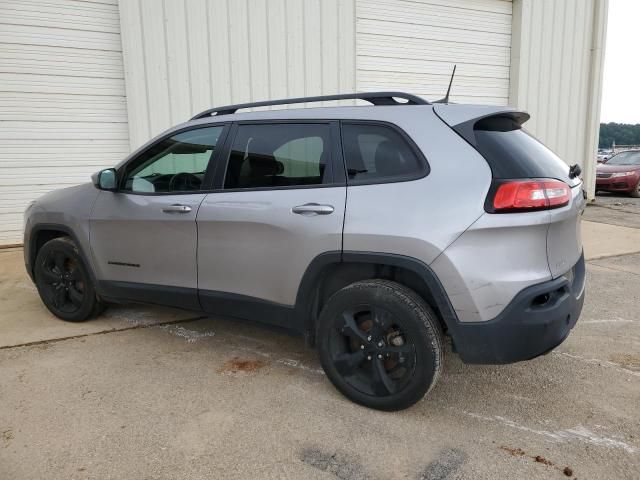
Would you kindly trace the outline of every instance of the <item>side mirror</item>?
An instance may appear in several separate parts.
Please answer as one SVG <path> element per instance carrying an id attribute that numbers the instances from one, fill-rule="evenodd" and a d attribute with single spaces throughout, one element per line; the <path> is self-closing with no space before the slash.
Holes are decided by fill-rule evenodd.
<path id="1" fill-rule="evenodd" d="M 117 179 L 116 170 L 112 168 L 108 168 L 95 173 L 92 177 L 93 182 L 96 188 L 107 191 L 117 191 Z"/>

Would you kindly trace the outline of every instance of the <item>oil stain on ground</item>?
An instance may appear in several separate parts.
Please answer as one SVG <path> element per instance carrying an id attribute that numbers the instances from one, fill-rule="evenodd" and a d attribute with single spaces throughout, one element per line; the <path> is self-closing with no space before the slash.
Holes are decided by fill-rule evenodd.
<path id="1" fill-rule="evenodd" d="M 266 362 L 262 360 L 250 359 L 245 359 L 238 357 L 234 357 L 224 363 L 218 372 L 224 374 L 230 374 L 245 373 L 249 374 L 257 371 L 266 366 Z"/>
<path id="2" fill-rule="evenodd" d="M 551 461 L 540 455 L 530 456 L 523 450 L 521 448 L 517 448 L 505 446 L 500 446 L 499 448 L 513 456 L 517 457 L 521 457 L 528 456 L 536 462 L 544 465 L 548 467 L 552 467 L 562 472 L 565 476 L 570 477 L 573 475 L 573 470 L 571 467 L 567 466 L 563 468 L 556 465 Z"/>

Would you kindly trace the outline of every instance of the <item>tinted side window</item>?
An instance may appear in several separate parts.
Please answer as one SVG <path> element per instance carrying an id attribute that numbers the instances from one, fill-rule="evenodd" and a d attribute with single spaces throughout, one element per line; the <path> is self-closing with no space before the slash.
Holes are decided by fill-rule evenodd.
<path id="1" fill-rule="evenodd" d="M 185 131 L 164 139 L 153 145 L 136 159 L 126 170 L 123 190 L 134 192 L 160 192 L 167 193 L 177 191 L 188 191 L 200 189 L 209 162 L 212 157 L 219 138 L 224 128 L 223 126 L 215 126 Z"/>
<path id="2" fill-rule="evenodd" d="M 330 182 L 327 166 L 330 162 L 331 145 L 330 140 L 330 128 L 328 124 L 288 124 L 263 124 L 239 125 L 232 147 L 224 182 L 224 189 L 245 188 L 261 188 L 312 185 Z"/>
<path id="3" fill-rule="evenodd" d="M 392 128 L 380 125 L 356 124 L 342 124 L 343 146 L 349 181 L 371 181 L 408 178 L 419 175 L 424 168 L 421 162 L 402 136 Z"/>

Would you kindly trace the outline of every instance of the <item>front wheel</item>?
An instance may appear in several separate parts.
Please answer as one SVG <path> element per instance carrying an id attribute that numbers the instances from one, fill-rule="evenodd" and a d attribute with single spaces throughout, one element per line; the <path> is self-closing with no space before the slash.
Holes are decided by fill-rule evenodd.
<path id="1" fill-rule="evenodd" d="M 394 411 L 406 408 L 418 402 L 435 384 L 443 366 L 443 340 L 440 325 L 433 311 L 415 292 L 400 284 L 385 280 L 367 280 L 354 283 L 335 293 L 329 300 L 320 314 L 317 341 L 321 364 L 329 379 L 339 391 L 354 402 L 379 410 Z"/>
<path id="2" fill-rule="evenodd" d="M 632 197 L 636 198 L 640 198 L 640 181 L 639 181 L 635 188 L 630 194 Z"/>
<path id="3" fill-rule="evenodd" d="M 56 316 L 66 321 L 77 322 L 83 321 L 99 314 L 103 307 L 97 298 L 93 284 L 76 245 L 71 239 L 63 237 L 53 239 L 44 244 L 37 253 L 34 271 L 35 281 L 40 297 L 47 308 Z"/>

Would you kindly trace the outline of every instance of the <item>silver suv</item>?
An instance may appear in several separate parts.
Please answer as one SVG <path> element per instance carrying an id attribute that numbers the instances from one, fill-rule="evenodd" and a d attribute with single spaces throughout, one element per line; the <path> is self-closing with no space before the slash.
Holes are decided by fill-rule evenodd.
<path id="1" fill-rule="evenodd" d="M 534 358 L 561 344 L 576 323 L 584 300 L 585 271 L 579 221 L 585 204 L 578 166 L 570 167 L 521 128 L 529 115 L 503 107 L 437 104 L 400 92 L 380 92 L 233 105 L 209 110 L 151 140 L 114 168 L 94 174 L 93 183 L 56 191 L 37 199 L 25 212 L 25 265 L 49 311 L 67 321 L 82 321 L 98 314 L 107 302 L 141 302 L 166 305 L 274 325 L 295 332 L 317 347 L 323 368 L 335 387 L 353 401 L 376 409 L 397 410 L 413 405 L 433 387 L 443 367 L 444 334 L 451 338 L 454 351 L 467 363 L 508 363 Z M 237 114 L 240 108 L 346 99 L 365 100 L 373 106 L 266 110 Z"/>

